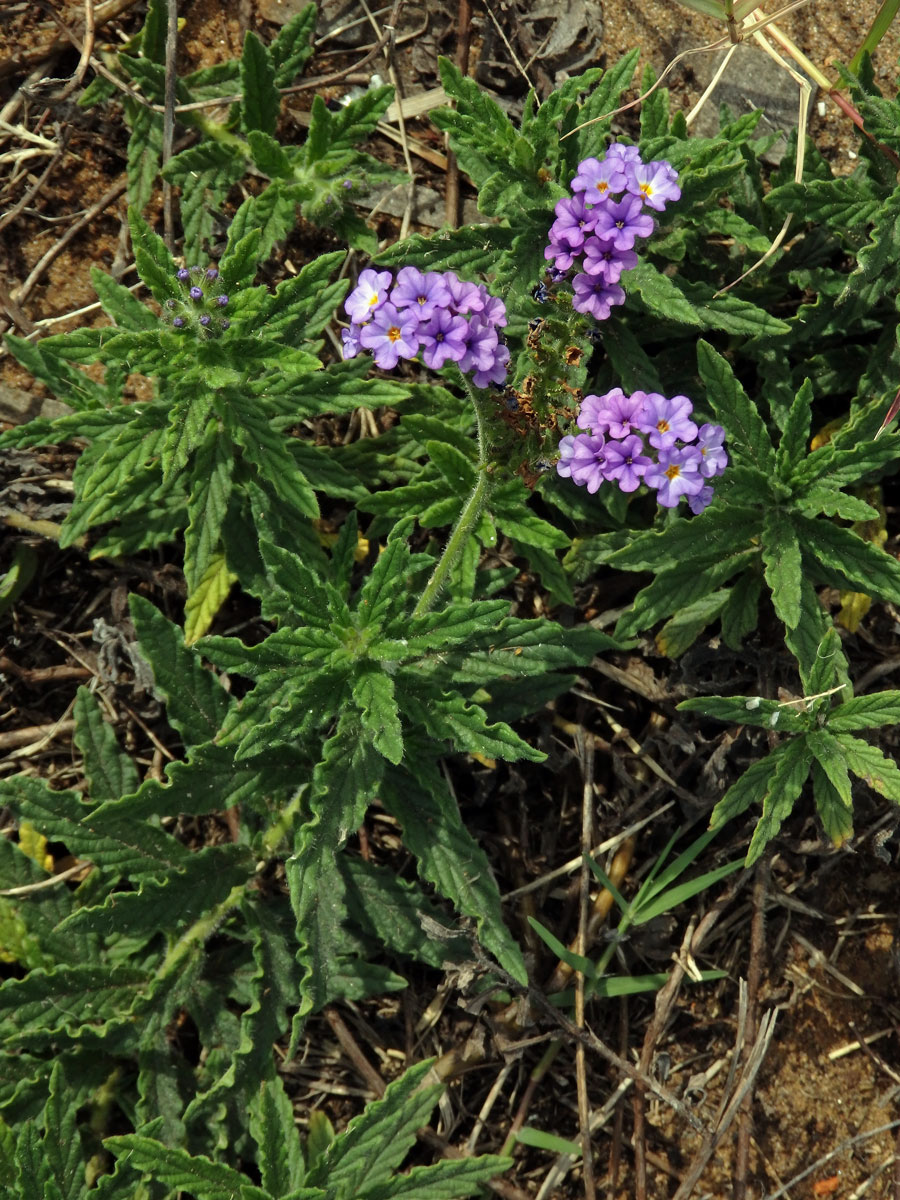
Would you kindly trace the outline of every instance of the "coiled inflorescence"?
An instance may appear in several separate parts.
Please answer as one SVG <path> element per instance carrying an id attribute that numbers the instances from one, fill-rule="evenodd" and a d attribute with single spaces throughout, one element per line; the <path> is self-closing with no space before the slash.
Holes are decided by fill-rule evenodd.
<path id="1" fill-rule="evenodd" d="M 500 340 L 498 330 L 507 324 L 505 305 L 482 285 L 461 281 L 453 271 L 423 273 L 411 265 L 400 269 L 395 282 L 390 271 L 364 270 L 343 306 L 352 324 L 342 331 L 344 359 L 354 358 L 362 349 L 372 351 L 377 367 L 392 370 L 400 358 L 411 359 L 420 354 L 427 367 L 438 370 L 448 362 L 455 362 L 463 372 L 472 373 L 477 388 L 505 382 L 510 352 Z"/>
<path id="2" fill-rule="evenodd" d="M 214 336 L 230 327 L 230 321 L 218 314 L 229 304 L 229 297 L 222 289 L 217 268 L 193 266 L 177 270 L 175 277 L 179 285 L 180 299 L 171 298 L 166 301 L 166 307 L 172 315 L 171 324 L 174 329 L 185 329 L 190 328 L 206 337 Z"/>
<path id="3" fill-rule="evenodd" d="M 723 472 L 728 462 L 722 426 L 706 423 L 699 426 L 692 420 L 692 402 L 682 394 L 669 399 L 657 393 L 637 391 L 628 396 L 618 387 L 601 396 L 586 395 L 578 411 L 577 425 L 586 432 L 560 439 L 557 472 L 594 494 L 603 482 L 613 482 L 625 493 L 635 492 L 641 483 L 656 490 L 660 506 L 675 508 L 684 495 L 693 514 L 701 513 L 712 500 L 713 491 L 710 480 Z"/>
<path id="4" fill-rule="evenodd" d="M 612 307 L 623 304 L 626 295 L 619 281 L 623 272 L 637 265 L 636 239 L 649 237 L 656 225 L 647 208 L 663 212 L 667 202 L 680 199 L 676 170 L 666 161 L 644 163 L 637 148 L 613 142 L 602 160 L 591 157 L 582 161 L 570 185 L 575 196 L 558 200 L 544 257 L 553 263 L 550 273 L 554 280 L 561 280 L 574 270 L 572 307 L 601 321 L 608 318 Z"/>

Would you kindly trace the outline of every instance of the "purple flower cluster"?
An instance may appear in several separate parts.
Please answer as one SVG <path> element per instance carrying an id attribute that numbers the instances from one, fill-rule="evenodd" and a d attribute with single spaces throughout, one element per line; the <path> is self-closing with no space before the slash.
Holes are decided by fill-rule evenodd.
<path id="1" fill-rule="evenodd" d="M 618 387 L 601 396 L 586 395 L 578 411 L 577 425 L 587 432 L 561 438 L 559 446 L 561 456 L 557 464 L 558 474 L 595 493 L 603 482 L 615 482 L 624 493 L 632 493 L 643 483 L 656 490 L 660 506 L 675 508 L 684 495 L 693 514 L 701 513 L 712 500 L 713 490 L 710 480 L 723 472 L 728 462 L 722 426 L 706 423 L 699 426 L 692 420 L 692 402 L 682 394 L 669 399 L 657 393 L 637 391 L 628 396 Z"/>
<path id="2" fill-rule="evenodd" d="M 342 331 L 344 359 L 354 358 L 362 349 L 372 352 L 378 368 L 393 369 L 400 358 L 411 359 L 420 354 L 427 367 L 438 370 L 448 362 L 455 362 L 463 372 L 471 372 L 477 388 L 504 382 L 511 353 L 500 340 L 498 329 L 507 324 L 505 305 L 483 286 L 463 281 L 452 271 L 424 273 L 411 266 L 400 269 L 395 282 L 390 271 L 362 270 L 357 285 L 343 305 L 352 324 Z"/>
<path id="3" fill-rule="evenodd" d="M 175 329 L 190 328 L 203 331 L 204 336 L 211 336 L 230 327 L 229 321 L 216 315 L 216 311 L 228 306 L 229 296 L 222 291 L 217 268 L 194 266 L 177 270 L 175 277 L 180 286 L 181 298 L 166 300 L 166 309 L 175 313 L 170 322 Z"/>
<path id="4" fill-rule="evenodd" d="M 644 208 L 663 211 L 667 202 L 680 199 L 676 171 L 665 161 L 643 163 L 637 148 L 613 142 L 602 160 L 591 157 L 582 161 L 570 185 L 574 195 L 557 202 L 544 257 L 553 263 L 552 274 L 558 280 L 574 268 L 572 308 L 605 321 L 613 306 L 624 304 L 625 294 L 619 282 L 622 272 L 637 265 L 638 258 L 634 248 L 636 239 L 648 237 L 656 226 L 653 218 Z"/>

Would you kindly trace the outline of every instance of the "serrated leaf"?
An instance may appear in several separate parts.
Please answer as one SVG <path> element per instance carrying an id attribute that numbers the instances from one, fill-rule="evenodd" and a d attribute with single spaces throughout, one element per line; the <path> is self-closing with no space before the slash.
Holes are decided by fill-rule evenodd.
<path id="1" fill-rule="evenodd" d="M 818 759 L 811 764 L 811 774 L 816 807 L 826 833 L 836 847 L 843 845 L 853 835 L 852 804 L 849 793 L 850 784 L 849 777 L 846 778 L 847 786 L 846 796 L 841 787 L 840 789 Z M 842 774 L 846 777 L 846 766 L 842 764 L 843 768 Z"/>
<path id="2" fill-rule="evenodd" d="M 777 834 L 783 822 L 790 814 L 808 776 L 812 755 L 805 738 L 799 735 L 778 747 L 777 762 L 762 800 L 763 811 L 752 836 L 745 864 L 750 866 L 759 858 L 766 846 Z"/>
<path id="3" fill-rule="evenodd" d="M 221 433 L 217 419 L 212 419 L 206 425 L 205 433 L 199 442 L 191 473 L 191 486 L 188 502 L 189 521 L 185 534 L 184 572 L 189 594 L 193 594 L 216 556 L 232 490 L 235 462 L 231 445 Z"/>
<path id="4" fill-rule="evenodd" d="M 685 606 L 667 622 L 656 636 L 657 647 L 661 653 L 671 658 L 677 658 L 691 646 L 706 626 L 718 617 L 730 597 L 728 591 L 719 589 Z"/>
<path id="5" fill-rule="evenodd" d="M 813 483 L 803 495 L 795 499 L 794 505 L 798 512 L 807 517 L 815 517 L 821 514 L 831 517 L 836 516 L 849 521 L 868 521 L 877 520 L 879 516 L 877 510 L 858 497 L 840 491 L 826 483 Z"/>
<path id="6" fill-rule="evenodd" d="M 680 293 L 691 304 L 694 315 L 694 324 L 699 322 L 704 328 L 721 330 L 734 336 L 755 337 L 772 337 L 783 336 L 791 331 L 791 326 L 786 322 L 769 314 L 762 308 L 733 294 L 717 295 L 712 287 L 706 283 L 679 278 L 677 284 Z"/>
<path id="7" fill-rule="evenodd" d="M 185 640 L 187 645 L 191 645 L 207 633 L 213 621 L 225 602 L 234 584 L 238 578 L 237 574 L 229 569 L 224 552 L 212 553 L 203 571 L 185 602 Z"/>
<path id="8" fill-rule="evenodd" d="M 378 664 L 365 664 L 353 679 L 353 698 L 360 711 L 364 736 L 370 737 L 376 750 L 394 764 L 398 764 L 403 758 L 403 738 L 393 680 Z"/>
<path id="9" fill-rule="evenodd" d="M 806 553 L 813 556 L 827 568 L 836 570 L 843 577 L 849 579 L 856 589 L 895 603 L 900 602 L 900 563 L 893 557 L 851 531 L 825 520 L 815 520 L 798 515 L 794 519 L 794 524 Z"/>
<path id="10" fill-rule="evenodd" d="M 232 702 L 214 674 L 203 665 L 198 655 L 185 649 L 183 633 L 177 625 L 167 620 L 159 610 L 142 597 L 132 594 L 128 601 L 142 653 L 152 667 L 156 686 L 166 700 L 168 720 L 181 734 L 187 745 L 198 745 L 215 737 Z"/>
<path id="11" fill-rule="evenodd" d="M 118 283 L 109 275 L 94 265 L 91 269 L 91 282 L 105 312 L 121 328 L 135 332 L 156 330 L 159 325 L 159 319 L 150 308 L 135 297 L 129 289 Z"/>
<path id="12" fill-rule="evenodd" d="M 200 1200 L 272 1200 L 268 1193 L 250 1183 L 246 1176 L 223 1164 L 214 1162 L 203 1156 L 192 1156 L 186 1151 L 138 1134 L 127 1134 L 106 1138 L 103 1144 L 106 1150 L 120 1158 L 135 1171 L 147 1173 L 155 1180 L 174 1189 L 183 1189 Z"/>
<path id="13" fill-rule="evenodd" d="M 211 240 L 215 227 L 216 215 L 223 205 L 230 187 L 242 178 L 247 168 L 246 158 L 236 147 L 212 140 L 207 140 L 188 148 L 170 159 L 163 171 L 163 178 L 181 188 L 180 206 L 185 242 L 185 258 L 188 263 L 196 263 L 202 258 L 205 243 Z"/>
<path id="14" fill-rule="evenodd" d="M 853 697 L 829 713 L 827 727 L 831 733 L 840 733 L 900 724 L 900 690 L 888 690 L 868 695 Z"/>
<path id="15" fill-rule="evenodd" d="M 424 1085 L 434 1060 L 427 1060 L 408 1069 L 401 1078 L 390 1084 L 381 1100 L 370 1103 L 361 1115 L 352 1120 L 345 1131 L 334 1140 L 307 1176 L 306 1186 L 326 1185 L 338 1195 L 352 1197 L 361 1195 L 389 1180 L 392 1172 L 402 1162 L 415 1140 L 416 1131 L 426 1123 L 442 1089 L 442 1084 Z"/>
<path id="16" fill-rule="evenodd" d="M 250 130 L 247 138 L 253 157 L 254 164 L 263 174 L 273 178 L 289 178 L 292 172 L 290 159 L 274 137 L 259 130 Z"/>
<path id="17" fill-rule="evenodd" d="M 98 822 L 90 809 L 74 791 L 51 791 L 41 780 L 20 776 L 13 779 L 0 781 L 0 794 L 12 805 L 14 813 L 33 822 L 37 829 L 52 839 L 64 842 L 71 853 L 109 871 L 112 876 L 121 876 L 136 880 L 148 875 L 155 877 L 167 870 L 185 865 L 191 852 L 167 832 L 148 826 L 137 826 L 123 813 Z"/>
<path id="18" fill-rule="evenodd" d="M 757 626 L 759 597 L 762 589 L 762 579 L 755 575 L 745 574 L 730 590 L 729 598 L 721 613 L 722 639 L 730 649 L 736 650 L 740 649 L 742 642 Z"/>
<path id="19" fill-rule="evenodd" d="M 130 206 L 128 216 L 136 264 L 141 278 L 150 289 L 157 302 L 163 307 L 167 299 L 181 297 L 175 276 L 177 267 L 163 240 L 146 224 L 137 209 Z"/>
<path id="20" fill-rule="evenodd" d="M 511 1166 L 513 1160 L 498 1156 L 480 1155 L 475 1157 L 452 1161 L 444 1161 L 428 1166 L 416 1167 L 381 1184 L 366 1189 L 365 1200 L 400 1200 L 405 1197 L 409 1200 L 456 1200 L 456 1198 L 483 1194 L 484 1186 L 491 1179 Z"/>
<path id="21" fill-rule="evenodd" d="M 869 242 L 858 251 L 858 267 L 851 275 L 837 302 L 838 306 L 846 304 L 852 297 L 867 305 L 874 305 L 888 289 L 887 282 L 892 264 L 900 253 L 900 187 L 897 187 L 882 203 L 874 219 Z"/>
<path id="22" fill-rule="evenodd" d="M 52 969 L 35 968 L 23 979 L 9 979 L 0 984 L 0 1042 L 21 1048 L 28 1044 L 48 1045 L 62 1038 L 75 1039 L 86 1033 L 101 1035 L 131 1021 L 130 1012 L 149 980 L 145 973 L 132 967 L 88 964 L 60 966 Z"/>
<path id="23" fill-rule="evenodd" d="M 85 687 L 79 687 L 74 704 L 75 727 L 74 740 L 83 758 L 83 767 L 92 801 L 98 804 L 104 800 L 113 799 L 136 789 L 139 781 L 137 771 L 131 758 L 120 749 L 112 728 L 103 720 L 99 703 L 93 694 Z"/>
<path id="24" fill-rule="evenodd" d="M 462 823 L 456 803 L 439 771 L 420 762 L 415 777 L 399 767 L 388 771 L 383 784 L 382 800 L 386 808 L 402 823 L 404 844 L 417 858 L 419 874 L 433 885 L 440 894 L 451 900 L 459 912 L 475 920 L 480 940 L 506 971 L 523 985 L 528 978 L 519 948 L 503 924 L 499 893 L 486 855 Z"/>
<path id="25" fill-rule="evenodd" d="M 163 119 L 161 114 L 155 112 L 147 105 L 126 96 L 124 103 L 125 120 L 130 128 L 127 151 L 128 202 L 139 214 L 146 208 L 152 195 L 161 160 L 163 141 Z"/>
<path id="26" fill-rule="evenodd" d="M 880 750 L 861 739 L 855 738 L 846 733 L 841 733 L 836 735 L 847 765 L 851 771 L 862 779 L 876 792 L 895 802 L 900 802 L 900 769 L 895 761 L 885 757 Z"/>
<path id="27" fill-rule="evenodd" d="M 651 531 L 631 538 L 625 546 L 608 557 L 609 563 L 618 568 L 655 571 L 679 565 L 689 559 L 696 564 L 706 560 L 717 561 L 726 555 L 743 550 L 751 540 L 759 534 L 762 521 L 762 513 L 747 506 L 729 506 L 707 508 L 698 518 L 673 520 L 663 531 Z"/>
<path id="28" fill-rule="evenodd" d="M 795 628 L 785 628 L 785 643 L 797 661 L 805 693 L 814 694 L 816 690 L 811 684 L 813 674 L 817 669 L 819 662 L 818 654 L 820 645 L 830 626 L 830 622 L 820 604 L 812 584 L 805 577 L 801 579 L 800 598 L 800 618 Z"/>
<path id="29" fill-rule="evenodd" d="M 628 293 L 638 293 L 649 311 L 659 316 L 678 321 L 691 327 L 698 328 L 704 326 L 691 303 L 686 299 L 683 291 L 672 279 L 658 270 L 648 261 L 644 260 L 624 275 L 624 281 Z"/>
<path id="30" fill-rule="evenodd" d="M 245 36 L 240 66 L 242 97 L 240 104 L 242 125 L 245 131 L 258 130 L 270 135 L 275 134 L 281 99 L 275 80 L 275 69 L 268 50 L 253 30 L 248 30 Z"/>
<path id="31" fill-rule="evenodd" d="M 304 1184 L 305 1166 L 299 1135 L 294 1122 L 293 1108 L 280 1077 L 275 1075 L 270 1079 L 262 1082 L 250 1113 L 249 1125 L 251 1134 L 258 1147 L 257 1162 L 263 1187 L 272 1197 L 283 1197 Z"/>
<path id="32" fill-rule="evenodd" d="M 255 466 L 262 480 L 268 484 L 274 496 L 283 502 L 301 518 L 318 517 L 319 511 L 315 494 L 301 473 L 287 449 L 283 435 L 272 429 L 267 413 L 246 395 L 241 404 L 233 392 L 228 393 L 229 432 L 234 441 L 242 448 L 246 459 Z"/>
<path id="33" fill-rule="evenodd" d="M 807 378 L 796 393 L 788 414 L 776 452 L 776 469 L 778 476 L 786 482 L 790 480 L 791 473 L 807 452 L 812 412 L 813 393 L 811 382 Z"/>
<path id="34" fill-rule="evenodd" d="M 734 375 L 727 361 L 702 339 L 698 344 L 698 366 L 707 389 L 708 402 L 714 411 L 718 422 L 725 427 L 732 456 L 739 462 L 748 462 L 768 474 L 775 471 L 775 453 L 764 423 L 757 410 Z"/>
<path id="35" fill-rule="evenodd" d="M 801 732 L 806 727 L 798 714 L 787 704 L 757 696 L 701 696 L 682 701 L 678 706 L 679 711 L 696 712 L 730 724 L 743 724 L 778 730 L 782 732 Z"/>
<path id="36" fill-rule="evenodd" d="M 762 541 L 762 555 L 765 566 L 765 578 L 772 594 L 772 602 L 779 619 L 790 629 L 796 628 L 801 616 L 801 579 L 802 557 L 798 533 L 789 516 L 780 508 L 774 507 L 765 512 Z"/>
<path id="37" fill-rule="evenodd" d="M 713 565 L 702 566 L 687 560 L 681 566 L 660 570 L 653 582 L 639 592 L 628 610 L 624 612 L 616 626 L 615 635 L 619 639 L 632 637 L 662 618 L 698 602 L 711 593 L 717 591 L 725 581 L 753 564 L 756 558 L 756 550 L 745 550 L 739 553 L 726 554 Z"/>
<path id="38" fill-rule="evenodd" d="M 275 72 L 275 81 L 278 87 L 286 87 L 293 83 L 313 51 L 312 43 L 318 12 L 317 5 L 309 2 L 283 26 L 269 48 L 270 56 Z"/>

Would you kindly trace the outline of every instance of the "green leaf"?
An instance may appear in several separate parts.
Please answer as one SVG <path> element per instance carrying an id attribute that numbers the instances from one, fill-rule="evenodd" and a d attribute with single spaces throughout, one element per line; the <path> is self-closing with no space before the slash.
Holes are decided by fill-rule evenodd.
<path id="1" fill-rule="evenodd" d="M 149 106 L 127 96 L 124 102 L 124 116 L 130 131 L 127 147 L 128 204 L 138 213 L 144 212 L 152 196 L 161 160 L 163 140 L 163 119 L 161 114 L 153 112 Z"/>
<path id="2" fill-rule="evenodd" d="M 228 392 L 228 417 L 229 433 L 236 443 L 242 447 L 246 459 L 255 466 L 262 480 L 269 484 L 274 497 L 283 502 L 299 517 L 318 517 L 319 511 L 315 494 L 297 467 L 287 449 L 283 435 L 272 429 L 269 418 L 262 408 L 247 395 L 240 404 L 234 392 Z"/>
<path id="3" fill-rule="evenodd" d="M 720 615 L 729 598 L 728 590 L 719 589 L 700 598 L 680 609 L 678 613 L 667 622 L 656 636 L 656 644 L 661 653 L 671 658 L 677 658 L 689 648 L 705 628 Z"/>
<path id="4" fill-rule="evenodd" d="M 783 822 L 790 813 L 808 777 L 812 755 L 805 738 L 801 736 L 793 738 L 778 748 L 778 760 L 774 771 L 769 779 L 766 792 L 762 799 L 763 812 L 754 831 L 745 861 L 748 867 L 759 858 L 765 847 L 777 834 Z"/>
<path id="5" fill-rule="evenodd" d="M 786 746 L 791 743 L 784 743 L 764 758 L 756 760 L 729 788 L 714 808 L 710 817 L 710 829 L 717 829 L 729 821 L 741 815 L 752 805 L 759 802 L 766 792 Z"/>
<path id="6" fill-rule="evenodd" d="M 686 299 L 682 290 L 671 278 L 658 270 L 649 261 L 644 260 L 624 275 L 624 280 L 628 293 L 638 293 L 650 312 L 695 328 L 703 325 L 692 304 Z"/>
<path id="7" fill-rule="evenodd" d="M 457 961 L 469 957 L 470 946 L 448 922 L 446 915 L 426 897 L 420 887 L 397 876 L 394 871 L 347 855 L 340 855 L 337 863 L 345 882 L 347 910 L 350 918 L 373 943 L 383 947 L 390 953 L 410 958 L 438 969 L 447 961 Z"/>
<path id="8" fill-rule="evenodd" d="M 426 769 L 420 760 L 415 777 L 401 768 L 390 769 L 385 776 L 382 797 L 384 805 L 402 824 L 404 845 L 417 857 L 419 873 L 443 895 L 452 901 L 459 912 L 474 919 L 481 942 L 517 981 L 524 984 L 527 976 L 520 950 L 503 924 L 499 894 L 487 857 L 462 823 L 457 806 L 442 777 L 435 767 Z"/>
<path id="9" fill-rule="evenodd" d="M 900 690 L 888 690 L 869 695 L 859 696 L 848 700 L 832 711 L 828 717 L 828 730 L 833 733 L 841 733 L 893 725 L 900 725 Z"/>
<path id="10" fill-rule="evenodd" d="M 135 1171 L 148 1173 L 155 1181 L 166 1185 L 171 1189 L 183 1189 L 199 1200 L 272 1200 L 268 1193 L 250 1183 L 246 1176 L 223 1164 L 214 1162 L 203 1156 L 193 1156 L 183 1149 L 167 1146 L 154 1139 L 135 1134 L 128 1134 L 106 1138 L 103 1144 L 106 1150 L 121 1159 Z"/>
<path id="11" fill-rule="evenodd" d="M 735 585 L 731 587 L 728 600 L 721 613 L 721 625 L 723 642 L 731 649 L 739 650 L 743 641 L 756 627 L 758 622 L 758 607 L 762 586 L 762 580 L 759 576 L 745 573 Z"/>
<path id="12" fill-rule="evenodd" d="M 780 478 L 788 482 L 794 469 L 806 454 L 812 413 L 813 392 L 811 383 L 807 378 L 794 397 L 776 453 L 776 470 Z"/>
<path id="13" fill-rule="evenodd" d="M 725 555 L 713 565 L 702 566 L 687 559 L 682 565 L 666 570 L 660 570 L 653 582 L 638 593 L 630 609 L 623 614 L 616 626 L 615 635 L 618 639 L 628 638 L 672 613 L 696 604 L 718 589 L 727 579 L 752 565 L 756 557 L 756 550 L 746 550 L 742 552 Z M 702 608 L 693 610 L 692 616 L 702 612 Z"/>
<path id="14" fill-rule="evenodd" d="M 759 535 L 763 516 L 757 509 L 741 506 L 708 507 L 699 517 L 675 519 L 662 531 L 650 531 L 631 538 L 625 546 L 609 557 L 608 562 L 619 569 L 654 571 L 677 566 L 689 560 L 695 564 L 718 561 L 736 551 L 743 551 L 751 540 Z"/>
<path id="15" fill-rule="evenodd" d="M 199 745 L 216 737 L 232 702 L 215 675 L 203 665 L 199 655 L 186 649 L 182 631 L 177 625 L 167 620 L 159 610 L 142 597 L 132 594 L 129 600 L 130 611 L 136 629 L 141 651 L 153 669 L 156 688 L 161 692 L 166 702 L 168 720 L 181 735 L 187 745 Z"/>
<path id="16" fill-rule="evenodd" d="M 797 531 L 789 516 L 781 508 L 773 507 L 765 512 L 762 542 L 762 555 L 765 566 L 765 577 L 772 594 L 773 605 L 780 620 L 791 629 L 796 628 L 801 616 L 801 578 L 802 560 L 800 544 Z"/>
<path id="17" fill-rule="evenodd" d="M 159 323 L 159 319 L 150 308 L 135 297 L 129 289 L 118 283 L 109 275 L 94 265 L 91 269 L 91 281 L 105 313 L 121 328 L 136 332 L 157 330 Z"/>
<path id="18" fill-rule="evenodd" d="M 784 702 L 766 699 L 758 696 L 702 696 L 688 699 L 677 706 L 680 711 L 696 712 L 730 724 L 745 724 L 770 729 L 777 729 L 782 732 L 802 732 L 806 725 L 794 710 Z"/>
<path id="19" fill-rule="evenodd" d="M 850 783 L 845 763 L 841 762 L 842 774 L 846 779 L 847 786 L 846 795 L 842 787 L 837 786 L 831 775 L 823 769 L 823 765 L 817 759 L 812 762 L 811 773 L 816 807 L 826 833 L 836 847 L 843 845 L 853 835 L 852 804 L 849 793 Z"/>
<path id="20" fill-rule="evenodd" d="M 698 344 L 698 366 L 707 390 L 707 399 L 715 414 L 718 422 L 725 427 L 730 451 L 736 461 L 750 463 L 768 474 L 774 472 L 776 464 L 775 452 L 762 419 L 733 373 L 727 361 L 702 339 Z"/>
<path id="21" fill-rule="evenodd" d="M 412 1200 L 454 1200 L 458 1197 L 482 1195 L 485 1183 L 512 1165 L 512 1159 L 496 1156 L 482 1155 L 453 1161 L 442 1161 L 430 1166 L 412 1168 L 409 1172 L 395 1176 L 381 1184 L 367 1188 L 364 1194 L 365 1200 L 402 1200 L 405 1196 Z"/>
<path id="22" fill-rule="evenodd" d="M 892 801 L 900 803 L 900 769 L 895 761 L 887 758 L 877 748 L 862 740 L 851 736 L 847 733 L 839 733 L 837 738 L 849 769 L 875 791 Z"/>
<path id="23" fill-rule="evenodd" d="M 403 756 L 403 738 L 393 680 L 378 664 L 371 663 L 362 665 L 353 682 L 353 698 L 360 710 L 364 735 L 370 737 L 376 750 L 394 764 L 399 764 Z"/>
<path id="24" fill-rule="evenodd" d="M 103 720 L 98 699 L 85 687 L 79 687 L 74 706 L 75 727 L 74 741 L 84 760 L 83 767 L 92 800 L 96 803 L 117 798 L 136 789 L 139 781 L 137 771 L 131 758 L 120 750 L 113 729 Z"/>
<path id="25" fill-rule="evenodd" d="M 7 980 L 0 984 L 0 1042 L 20 1049 L 33 1044 L 47 1046 L 61 1039 L 76 1039 L 87 1033 L 101 1037 L 119 1026 L 131 1023 L 130 1011 L 149 980 L 144 972 L 131 967 L 88 964 L 56 967 L 50 970 L 34 967 L 25 978 Z"/>
<path id="26" fill-rule="evenodd" d="M 292 172 L 290 159 L 275 138 L 259 130 L 251 130 L 248 134 L 248 141 L 253 157 L 254 163 L 261 172 L 271 178 L 285 178 L 290 176 Z"/>
<path id="27" fill-rule="evenodd" d="M 51 1073 L 49 1084 L 49 1095 L 44 1109 L 43 1120 L 44 1130 L 43 1153 L 61 1200 L 80 1200 L 84 1193 L 84 1167 L 81 1144 L 76 1125 L 77 1094 L 66 1088 L 61 1065 L 58 1059 Z"/>
<path id="28" fill-rule="evenodd" d="M 269 48 L 270 56 L 275 72 L 275 82 L 278 87 L 287 87 L 292 84 L 313 52 L 312 39 L 315 29 L 318 12 L 316 3 L 312 2 L 307 4 L 288 21 L 283 26 Z"/>
<path id="29" fill-rule="evenodd" d="M 180 291 L 175 276 L 177 267 L 161 238 L 150 229 L 136 208 L 129 207 L 128 217 L 136 263 L 141 278 L 150 289 L 154 298 L 163 307 L 167 299 L 180 297 Z"/>
<path id="30" fill-rule="evenodd" d="M 229 441 L 222 436 L 217 419 L 211 419 L 208 423 L 192 469 L 192 484 L 188 502 L 189 523 L 185 535 L 184 572 L 189 594 L 195 592 L 218 550 L 232 489 L 235 461 Z"/>
<path id="31" fill-rule="evenodd" d="M 280 1077 L 276 1075 L 271 1079 L 263 1081 L 250 1113 L 250 1131 L 258 1147 L 257 1162 L 263 1187 L 272 1197 L 282 1197 L 303 1185 L 305 1177 L 305 1166 L 299 1135 L 294 1122 L 293 1108 Z"/>
<path id="32" fill-rule="evenodd" d="M 798 662 L 799 669 L 805 692 L 813 695 L 817 689 L 811 687 L 811 678 L 819 663 L 819 647 L 830 626 L 830 622 L 820 604 L 814 588 L 807 578 L 803 577 L 801 581 L 800 596 L 800 618 L 795 628 L 785 628 L 785 643 Z"/>
<path id="33" fill-rule="evenodd" d="M 77 793 L 69 791 L 51 791 L 41 780 L 20 776 L 13 780 L 0 780 L 0 793 L 14 808 L 19 817 L 30 821 L 48 838 L 64 842 L 70 853 L 93 863 L 113 875 L 136 880 L 145 876 L 156 877 L 167 870 L 185 867 L 192 853 L 170 834 L 147 825 L 138 825 L 125 813 L 110 814 L 107 819 L 97 822 L 89 807 L 83 803 Z"/>
<path id="34" fill-rule="evenodd" d="M 240 105 L 242 125 L 245 131 L 259 130 L 274 137 L 282 98 L 275 83 L 275 69 L 269 52 L 259 38 L 252 30 L 248 30 L 245 36 L 240 67 L 242 98 Z"/>
<path id="35" fill-rule="evenodd" d="M 220 142 L 209 140 L 187 148 L 170 159 L 163 171 L 163 178 L 181 188 L 180 206 L 185 245 L 185 258 L 188 263 L 200 261 L 204 253 L 204 244 L 212 240 L 216 224 L 216 215 L 223 205 L 230 187 L 242 178 L 247 168 L 246 156 L 236 147 Z"/>
<path id="36" fill-rule="evenodd" d="M 704 328 L 721 330 L 733 336 L 770 338 L 785 335 L 791 331 L 790 324 L 771 315 L 762 308 L 731 293 L 719 296 L 710 285 L 698 281 L 694 282 L 678 277 L 677 286 L 681 294 L 692 307 L 694 316 L 693 324 L 700 323 Z"/>
<path id="37" fill-rule="evenodd" d="M 851 531 L 828 521 L 797 516 L 793 522 L 806 552 L 817 559 L 827 568 L 835 570 L 851 581 L 858 591 L 895 603 L 900 602 L 900 563 L 890 555 Z"/>
<path id="38" fill-rule="evenodd" d="M 207 633 L 213 621 L 225 602 L 238 576 L 229 569 L 225 553 L 218 552 L 211 555 L 193 590 L 185 600 L 185 639 L 187 644 L 192 644 Z M 193 548 L 186 538 L 185 561 L 193 561 Z"/>
<path id="39" fill-rule="evenodd" d="M 326 1186 L 338 1196 L 354 1197 L 368 1194 L 370 1190 L 388 1181 L 394 1169 L 399 1166 L 414 1143 L 417 1130 L 426 1124 L 442 1088 L 438 1082 L 426 1087 L 425 1080 L 433 1065 L 433 1059 L 409 1067 L 402 1077 L 389 1085 L 382 1099 L 369 1104 L 361 1115 L 352 1120 L 345 1131 L 336 1138 L 308 1174 L 306 1186 Z"/>

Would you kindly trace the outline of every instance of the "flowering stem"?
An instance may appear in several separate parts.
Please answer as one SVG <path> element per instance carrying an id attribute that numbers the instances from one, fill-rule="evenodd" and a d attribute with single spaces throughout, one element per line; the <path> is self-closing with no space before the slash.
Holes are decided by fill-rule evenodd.
<path id="1" fill-rule="evenodd" d="M 489 403 L 484 392 L 473 387 L 464 374 L 460 373 L 464 387 L 472 403 L 476 419 L 478 454 L 477 476 L 473 490 L 462 509 L 441 556 L 413 611 L 413 617 L 420 617 L 431 610 L 452 569 L 461 556 L 470 536 L 482 514 L 490 491 L 488 430 L 490 417 Z"/>

